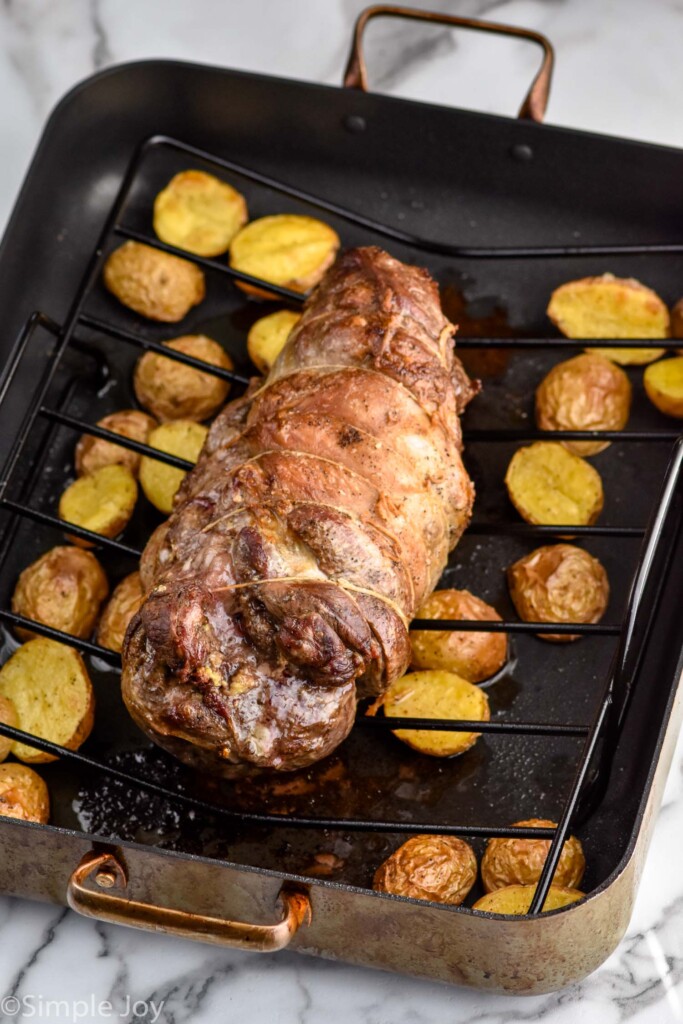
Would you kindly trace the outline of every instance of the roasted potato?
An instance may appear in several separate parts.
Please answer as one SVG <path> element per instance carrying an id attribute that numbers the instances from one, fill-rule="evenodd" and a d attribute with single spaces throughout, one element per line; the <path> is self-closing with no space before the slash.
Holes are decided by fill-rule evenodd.
<path id="1" fill-rule="evenodd" d="M 550 839 L 493 838 L 489 840 L 481 863 L 481 875 L 484 888 L 487 893 L 511 885 L 535 885 L 539 880 L 550 846 Z M 565 841 L 552 883 L 558 887 L 577 888 L 581 881 L 585 870 L 585 859 L 581 843 L 576 837 L 572 836 Z M 555 823 L 545 819 L 530 819 L 513 823 L 514 827 L 555 827 Z"/>
<path id="2" fill-rule="evenodd" d="M 596 353 L 584 353 L 557 365 L 548 373 L 536 390 L 536 423 L 540 430 L 621 430 L 627 423 L 630 410 L 632 389 L 627 376 L 615 363 Z M 610 442 L 576 441 L 567 440 L 560 442 L 570 451 L 581 456 L 594 455 L 608 447 Z"/>
<path id="3" fill-rule="evenodd" d="M 26 765 L 12 763 L 0 765 L 0 816 L 13 818 L 44 824 L 48 823 L 50 807 L 47 786 L 38 774 Z"/>
<path id="4" fill-rule="evenodd" d="M 129 623 L 134 614 L 138 611 L 144 599 L 144 594 L 139 572 L 133 572 L 122 580 L 115 589 L 101 616 L 97 632 L 97 642 L 102 646 L 121 653 L 125 633 Z"/>
<path id="5" fill-rule="evenodd" d="M 553 292 L 547 311 L 549 317 L 566 337 L 580 339 L 662 339 L 669 337 L 670 319 L 668 308 L 655 292 L 634 279 L 620 279 L 610 274 L 567 282 Z M 592 350 L 620 364 L 644 364 L 659 358 L 665 350 L 658 347 L 637 348 L 604 348 Z"/>
<path id="6" fill-rule="evenodd" d="M 381 700 L 385 716 L 394 717 L 476 720 L 488 721 L 490 717 L 488 698 L 482 690 L 454 673 L 438 670 L 409 673 L 391 684 Z M 463 753 L 475 744 L 481 733 L 468 732 L 417 730 L 394 730 L 394 735 L 416 751 L 437 757 L 453 756 Z"/>
<path id="7" fill-rule="evenodd" d="M 440 669 L 455 673 L 471 683 L 478 683 L 490 677 L 500 670 L 507 660 L 507 637 L 504 633 L 412 630 L 410 634 L 412 653 L 411 666 L 420 669 Z M 496 610 L 466 590 L 437 590 L 430 595 L 416 613 L 416 618 L 437 619 L 479 619 L 500 621 L 500 617 Z"/>
<path id="8" fill-rule="evenodd" d="M 462 839 L 453 836 L 417 835 L 408 840 L 384 861 L 374 874 L 373 887 L 375 891 L 452 905 L 461 905 L 476 881 L 477 861 L 472 847 Z"/>
<path id="9" fill-rule="evenodd" d="M 506 571 L 511 597 L 521 620 L 532 622 L 594 623 L 600 621 L 606 609 L 609 598 L 609 582 L 604 568 L 598 560 L 582 549 L 565 543 L 540 547 L 516 562 Z M 550 634 L 538 634 L 543 640 L 563 642 L 579 639 L 578 635 Z"/>
<path id="10" fill-rule="evenodd" d="M 683 339 L 683 297 L 676 302 L 671 311 L 671 337 L 678 339 Z"/>
<path id="11" fill-rule="evenodd" d="M 87 670 L 82 658 L 74 649 L 46 638 L 38 638 L 29 641 L 18 649 L 0 669 L 0 694 L 14 702 L 22 730 L 74 750 L 78 749 L 91 732 L 94 721 L 94 693 Z M 41 763 L 55 761 L 55 757 L 23 744 L 14 742 L 11 749 L 14 756 L 27 763 Z"/>
<path id="12" fill-rule="evenodd" d="M 0 723 L 16 728 L 20 727 L 17 711 L 13 702 L 8 698 L 0 695 Z M 12 744 L 12 740 L 0 736 L 0 762 L 5 761 L 11 751 Z"/>
<path id="13" fill-rule="evenodd" d="M 78 476 L 88 475 L 107 465 L 119 464 L 128 468 L 134 476 L 137 476 L 141 456 L 138 453 L 106 440 L 85 434 L 80 438 L 75 451 L 75 468 Z M 134 441 L 146 444 L 149 434 L 158 424 L 152 417 L 139 410 L 122 410 L 106 416 L 98 421 L 96 425 Z"/>
<path id="14" fill-rule="evenodd" d="M 646 367 L 643 378 L 645 390 L 650 400 L 662 413 L 679 419 L 683 418 L 683 356 L 676 356 Z"/>
<path id="15" fill-rule="evenodd" d="M 248 354 L 254 364 L 261 374 L 267 375 L 285 344 L 292 330 L 301 319 L 301 315 L 287 309 L 283 309 L 261 318 L 254 323 L 249 331 L 247 339 Z"/>
<path id="16" fill-rule="evenodd" d="M 109 589 L 105 573 L 95 556 L 91 552 L 76 546 L 59 546 L 51 549 L 30 565 L 20 574 L 12 598 L 12 612 L 81 638 L 90 637 L 99 613 L 100 606 L 107 596 Z M 37 634 L 17 627 L 17 635 L 28 640 Z"/>
<path id="17" fill-rule="evenodd" d="M 89 475 L 77 478 L 63 493 L 59 503 L 59 516 L 65 521 L 110 538 L 116 537 L 125 528 L 133 513 L 137 498 L 137 486 L 135 478 L 128 467 L 117 464 L 104 466 Z M 90 546 L 89 542 L 74 538 L 74 543 L 84 547 Z"/>
<path id="18" fill-rule="evenodd" d="M 207 428 L 193 421 L 187 420 L 175 420 L 159 426 L 150 436 L 148 443 L 154 448 L 192 462 L 196 462 L 208 433 Z M 141 486 L 148 500 L 162 513 L 169 514 L 172 510 L 174 497 L 186 474 L 183 470 L 168 465 L 150 456 L 143 456 L 139 476 Z"/>
<path id="19" fill-rule="evenodd" d="M 562 525 L 590 525 L 596 521 L 603 507 L 604 499 L 601 479 L 597 471 L 583 459 L 569 451 L 559 443 L 540 441 L 517 450 L 511 460 L 504 478 L 510 499 L 522 518 L 533 524 Z"/>
<path id="20" fill-rule="evenodd" d="M 528 913 L 535 890 L 536 885 L 509 885 L 495 890 L 479 899 L 473 906 L 474 910 L 491 913 L 511 916 L 524 915 Z M 544 902 L 542 912 L 548 912 L 562 908 L 583 898 L 586 894 L 576 889 L 551 886 Z"/>
<path id="21" fill-rule="evenodd" d="M 226 252 L 233 237 L 247 220 L 247 208 L 245 198 L 228 184 L 205 172 L 198 170 L 186 170 L 175 175 L 168 184 L 155 198 L 153 222 L 155 233 L 163 242 L 204 257 L 214 257 Z"/>
<path id="22" fill-rule="evenodd" d="M 323 222 L 312 217 L 290 214 L 263 217 L 251 222 L 234 237 L 230 244 L 230 265 L 236 270 L 290 289 L 304 293 L 318 283 L 329 266 L 333 263 L 340 246 L 340 240 L 336 232 Z M 262 298 L 273 299 L 278 297 L 263 289 L 238 281 L 237 285 L 245 292 Z"/>
<path id="23" fill-rule="evenodd" d="M 226 401 L 230 388 L 229 382 L 211 374 L 149 351 L 137 363 L 134 375 L 134 388 L 137 400 L 152 412 L 161 423 L 180 419 L 200 421 L 211 418 Z M 205 335 L 188 335 L 163 343 L 168 348 L 202 360 L 214 366 L 228 370 L 235 369 L 232 360 L 217 342 Z"/>
<path id="24" fill-rule="evenodd" d="M 169 527 L 167 519 L 156 527 L 146 544 L 141 555 L 139 565 L 140 583 L 145 594 L 150 591 L 154 583 L 154 579 L 158 570 L 167 557 L 165 545 Z"/>
<path id="25" fill-rule="evenodd" d="M 129 240 L 109 255 L 104 265 L 103 278 L 106 288 L 125 306 L 151 320 L 174 323 L 183 319 L 192 307 L 204 300 L 206 288 L 203 271 L 191 262 L 141 243 Z"/>

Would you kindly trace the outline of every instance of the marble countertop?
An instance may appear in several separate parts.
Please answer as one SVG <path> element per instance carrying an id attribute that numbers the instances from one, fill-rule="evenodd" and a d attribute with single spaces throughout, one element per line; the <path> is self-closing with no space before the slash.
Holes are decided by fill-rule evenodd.
<path id="1" fill-rule="evenodd" d="M 558 994 L 522 1000 L 480 994 L 288 954 L 264 958 L 91 923 L 65 910 L 0 897 L 0 1024 L 10 1020 L 89 1021 L 111 1020 L 203 1024 L 253 1019 L 276 1024 L 358 1021 L 364 1024 L 448 1024 L 536 1020 L 606 1024 L 629 1019 L 640 1024 L 663 1024 L 683 1020 L 683 876 L 672 852 L 683 848 L 683 740 L 678 746 L 629 931 L 618 949 L 592 977 Z M 331 83 L 340 82 L 352 20 L 364 4 L 361 0 L 54 0 L 6 0 L 0 6 L 0 224 L 5 221 L 46 117 L 61 94 L 77 81 L 107 64 L 151 57 L 173 57 Z M 534 27 L 547 34 L 557 49 L 557 67 L 547 121 L 683 147 L 682 0 L 508 0 L 412 0 L 414 5 Z M 383 91 L 513 115 L 539 58 L 534 48 L 518 43 L 418 29 L 393 24 L 374 32 L 369 49 L 372 86 Z"/>

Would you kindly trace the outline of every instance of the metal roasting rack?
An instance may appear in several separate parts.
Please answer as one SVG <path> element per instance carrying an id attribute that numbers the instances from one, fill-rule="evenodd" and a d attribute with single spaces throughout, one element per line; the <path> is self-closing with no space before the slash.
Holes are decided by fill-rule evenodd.
<path id="1" fill-rule="evenodd" d="M 190 809 L 249 824 L 310 829 L 343 829 L 350 832 L 429 833 L 478 838 L 500 837 L 551 839 L 549 852 L 529 912 L 536 915 L 543 906 L 565 840 L 573 824 L 587 816 L 603 794 L 643 650 L 657 606 L 657 598 L 683 495 L 683 437 L 674 430 L 554 431 L 507 429 L 472 429 L 462 435 L 467 444 L 542 440 L 601 440 L 671 444 L 672 454 L 655 511 L 648 525 L 543 526 L 520 523 L 473 522 L 468 528 L 469 535 L 487 536 L 506 535 L 559 538 L 569 533 L 576 537 L 644 538 L 622 623 L 570 624 L 475 620 L 413 620 L 413 629 L 580 635 L 618 638 L 617 648 L 590 724 L 502 721 L 488 722 L 358 715 L 356 726 L 368 729 L 413 729 L 582 738 L 583 744 L 556 828 L 484 827 L 478 825 L 294 816 L 234 810 L 180 792 L 2 723 L 0 734 Z M 170 137 L 154 135 L 139 147 L 128 167 L 117 196 L 63 324 L 56 323 L 43 312 L 33 312 L 20 333 L 0 382 L 0 409 L 25 355 L 39 332 L 46 332 L 54 338 L 54 350 L 18 429 L 0 480 L 0 509 L 11 518 L 4 537 L 7 545 L 22 518 L 63 531 L 64 521 L 25 502 L 21 492 L 13 493 L 16 469 L 37 421 L 111 441 L 184 471 L 193 468 L 189 462 L 91 424 L 46 404 L 47 393 L 67 348 L 88 349 L 78 332 L 84 329 L 128 345 L 155 352 L 232 383 L 247 385 L 248 377 L 212 365 L 88 314 L 84 309 L 114 238 L 134 240 L 191 261 L 212 273 L 267 289 L 290 304 L 302 304 L 306 296 L 237 271 L 221 260 L 203 258 L 164 243 L 152 235 L 127 228 L 122 219 L 146 157 L 163 149 L 296 200 L 420 253 L 481 260 L 659 254 L 683 254 L 683 243 L 627 244 L 473 248 L 432 241 L 389 226 Z M 0 621 L 64 643 L 116 667 L 121 656 L 108 649 L 0 608 Z M 457 349 L 575 349 L 584 343 L 574 338 L 458 338 Z M 96 547 L 111 549 L 123 558 L 137 560 L 142 552 L 120 540 L 107 538 L 71 524 L 68 532 Z M 642 347 L 643 340 L 604 340 L 601 346 Z M 657 339 L 657 348 L 681 348 L 681 339 Z"/>

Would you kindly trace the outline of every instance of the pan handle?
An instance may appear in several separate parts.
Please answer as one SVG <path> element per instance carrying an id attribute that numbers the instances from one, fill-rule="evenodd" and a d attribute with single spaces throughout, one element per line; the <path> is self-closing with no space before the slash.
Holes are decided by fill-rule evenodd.
<path id="1" fill-rule="evenodd" d="M 84 916 L 112 923 L 130 926 L 150 931 L 166 933 L 222 946 L 258 952 L 274 952 L 287 946 L 301 926 L 311 922 L 311 907 L 309 897 L 301 891 L 283 888 L 277 897 L 283 908 L 283 914 L 280 920 L 270 925 L 260 925 L 233 921 L 186 912 L 137 901 L 126 895 L 128 879 L 124 866 L 114 854 L 91 851 L 84 857 L 71 875 L 67 888 L 67 901 L 71 909 Z M 118 894 L 109 890 L 119 889 Z"/>
<path id="2" fill-rule="evenodd" d="M 363 10 L 356 21 L 349 57 L 344 75 L 343 83 L 345 87 L 367 91 L 367 73 L 362 44 L 363 33 L 369 21 L 377 17 L 393 17 L 423 21 L 520 38 L 533 42 L 543 48 L 543 61 L 520 108 L 518 117 L 524 119 L 542 123 L 549 96 L 554 59 L 554 53 L 551 43 L 544 35 L 524 28 L 446 14 L 390 5 L 374 5 Z"/>

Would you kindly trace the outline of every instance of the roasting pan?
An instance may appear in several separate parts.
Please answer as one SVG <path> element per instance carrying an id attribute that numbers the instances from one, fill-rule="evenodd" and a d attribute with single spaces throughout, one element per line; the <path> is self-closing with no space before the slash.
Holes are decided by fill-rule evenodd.
<path id="1" fill-rule="evenodd" d="M 0 560 L 0 618 L 3 624 L 3 660 L 14 648 L 9 600 L 19 570 L 63 535 L 52 521 L 58 496 L 72 475 L 72 449 L 82 425 L 132 403 L 131 369 L 140 350 L 181 332 L 141 321 L 114 303 L 98 285 L 99 261 L 124 236 L 150 235 L 150 200 L 173 172 L 191 165 L 216 170 L 246 193 L 252 215 L 288 211 L 323 209 L 346 245 L 374 243 L 430 268 L 440 282 L 446 312 L 459 326 L 460 352 L 485 388 L 465 416 L 466 462 L 479 491 L 473 525 L 452 557 L 443 582 L 470 588 L 495 605 L 510 624 L 513 660 L 488 686 L 493 723 L 474 749 L 456 760 L 434 761 L 411 752 L 379 725 L 359 724 L 336 754 L 308 771 L 229 785 L 196 777 L 147 743 L 125 714 L 115 667 L 87 643 L 98 703 L 95 731 L 77 756 L 40 767 L 53 799 L 49 827 L 0 819 L 0 887 L 5 893 L 62 903 L 90 916 L 258 950 L 291 949 L 494 991 L 537 993 L 554 990 L 593 971 L 617 945 L 627 925 L 681 720 L 682 450 L 670 423 L 645 401 L 638 372 L 630 427 L 594 460 L 605 482 L 606 508 L 598 526 L 571 532 L 607 566 L 613 592 L 605 621 L 573 645 L 546 644 L 514 620 L 502 569 L 556 531 L 521 524 L 501 484 L 511 452 L 533 432 L 532 391 L 549 367 L 575 349 L 551 334 L 544 312 L 550 290 L 565 279 L 606 271 L 643 280 L 672 303 L 683 291 L 683 151 L 542 125 L 552 63 L 550 44 L 537 34 L 451 18 L 452 23 L 520 36 L 544 47 L 544 62 L 517 120 L 374 95 L 366 91 L 361 34 L 368 17 L 397 11 L 378 7 L 360 17 L 343 90 L 181 62 L 151 61 L 114 67 L 89 79 L 63 98 L 45 129 L 0 248 L 3 378 L 0 394 Z M 411 832 L 443 830 L 467 835 L 481 854 L 484 838 L 532 815 L 559 821 L 555 850 L 568 828 L 580 835 L 587 853 L 586 900 L 557 913 L 510 919 L 371 892 L 373 868 Z M 245 352 L 246 329 L 264 308 L 245 299 L 219 267 L 210 268 L 208 298 L 182 324 L 182 333 L 201 330 L 219 339 L 235 358 L 237 390 L 251 371 Z M 142 508 L 122 539 L 98 551 L 113 582 L 126 573 L 156 520 Z"/>

